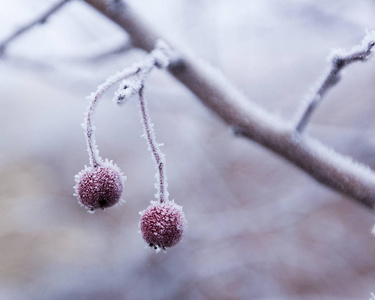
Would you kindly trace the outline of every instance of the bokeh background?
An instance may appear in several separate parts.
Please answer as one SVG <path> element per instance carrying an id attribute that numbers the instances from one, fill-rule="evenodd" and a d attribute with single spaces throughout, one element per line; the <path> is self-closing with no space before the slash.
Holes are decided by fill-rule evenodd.
<path id="1" fill-rule="evenodd" d="M 102 156 L 114 160 L 128 177 L 124 193 L 125 205 L 90 215 L 78 205 L 73 193 L 74 176 L 89 162 L 82 128 L 83 114 L 88 104 L 85 97 L 110 75 L 145 56 L 144 52 L 135 50 L 107 55 L 126 44 L 128 37 L 122 30 L 81 1 L 72 1 L 44 25 L 37 27 L 10 45 L 0 62 L 0 299 L 22 300 L 171 299 L 286 299 L 368 299 L 375 290 L 375 237 L 370 233 L 375 220 L 373 214 L 353 201 L 319 184 L 286 161 L 251 141 L 236 137 L 183 86 L 163 71 L 154 71 L 147 82 L 150 115 L 155 125 L 158 141 L 164 144 L 171 197 L 184 208 L 189 225 L 182 243 L 164 253 L 157 254 L 144 243 L 139 232 L 139 211 L 144 210 L 153 198 L 155 169 L 142 134 L 136 99 L 120 108 L 112 103 L 112 90 L 100 102 L 95 117 L 98 145 Z M 368 29 L 375 28 L 375 2 L 370 0 L 255 0 L 173 0 L 128 0 L 141 17 L 173 44 L 206 60 L 221 70 L 227 78 L 252 100 L 288 121 L 292 118 L 300 102 L 328 65 L 327 57 L 335 47 L 348 49 L 359 43 Z M 346 71 L 342 80 L 326 97 L 311 121 L 307 131 L 338 151 L 375 168 L 375 62 L 353 64 Z M 0 0 L 0 41 L 22 25 L 38 16 L 56 1 Z"/>

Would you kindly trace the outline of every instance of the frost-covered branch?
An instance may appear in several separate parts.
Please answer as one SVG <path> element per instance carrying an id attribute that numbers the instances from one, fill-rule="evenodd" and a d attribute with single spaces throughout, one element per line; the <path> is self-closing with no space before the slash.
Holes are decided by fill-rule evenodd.
<path id="1" fill-rule="evenodd" d="M 375 174 L 369 167 L 354 161 L 350 158 L 340 154 L 307 135 L 296 135 L 295 130 L 290 124 L 271 115 L 262 108 L 244 96 L 236 89 L 216 70 L 195 58 L 184 55 L 175 49 L 176 58 L 169 66 L 170 73 L 189 89 L 212 111 L 237 132 L 240 132 L 242 136 L 249 138 L 283 157 L 306 172 L 321 183 L 348 196 L 364 206 L 372 209 L 375 205 Z M 157 40 L 162 38 L 152 31 L 134 12 L 126 3 L 110 0 L 84 0 L 129 33 L 134 46 L 148 51 L 152 50 Z"/>
<path id="2" fill-rule="evenodd" d="M 232 128 L 236 132 L 262 145 L 283 157 L 306 172 L 321 183 L 346 195 L 368 208 L 375 208 L 375 173 L 367 166 L 357 163 L 350 158 L 340 154 L 307 135 L 296 134 L 296 127 L 270 114 L 261 107 L 248 99 L 229 83 L 220 72 L 196 58 L 181 53 L 176 48 L 170 54 L 169 72 L 196 95 L 202 102 L 206 106 Z M 124 29 L 130 36 L 133 46 L 149 52 L 153 50 L 157 42 L 161 37 L 142 21 L 125 2 L 112 0 L 83 0 Z M 343 57 L 336 59 L 334 63 L 333 71 L 328 73 L 327 80 L 322 83 L 323 89 L 319 92 L 322 97 L 333 84 L 337 82 L 340 70 L 345 66 L 355 61 L 365 61 L 370 55 L 374 45 L 373 40 L 367 40 L 367 48 L 358 49 Z M 98 99 L 109 88 L 103 85 L 91 98 L 91 104 L 85 126 L 90 157 L 90 162 L 94 165 L 100 164 L 100 158 L 96 150 L 91 117 Z M 0 50 L 4 51 L 7 44 L 37 24 L 45 22 L 48 17 L 70 0 L 60 2 L 40 18 L 17 31 L 0 45 Z M 129 96 L 137 94 L 139 90 L 125 88 L 126 82 L 122 82 L 125 87 L 116 95 L 118 104 Z M 306 117 L 301 117 L 301 124 L 298 131 L 302 131 L 311 113 L 309 112 Z M 155 60 L 155 65 L 164 62 Z M 119 77 L 114 81 L 122 81 Z"/>
<path id="3" fill-rule="evenodd" d="M 328 91 L 332 87 L 340 80 L 340 73 L 345 67 L 354 62 L 360 61 L 363 62 L 369 59 L 373 54 L 373 48 L 375 44 L 375 34 L 372 33 L 367 35 L 360 45 L 354 48 L 349 52 L 337 51 L 332 54 L 332 64 L 327 73 L 319 84 L 317 84 L 317 88 L 310 94 L 304 102 L 301 110 L 297 118 L 296 131 L 300 134 L 304 130 L 312 115 L 324 96 Z"/>
<path id="4" fill-rule="evenodd" d="M 10 42 L 11 42 L 30 30 L 37 25 L 41 25 L 46 23 L 49 18 L 50 17 L 55 13 L 60 10 L 63 6 L 71 0 L 62 0 L 55 4 L 49 9 L 40 16 L 36 18 L 36 19 L 25 25 L 21 27 L 0 43 L 0 56 L 2 56 L 5 52 L 6 48 Z"/>

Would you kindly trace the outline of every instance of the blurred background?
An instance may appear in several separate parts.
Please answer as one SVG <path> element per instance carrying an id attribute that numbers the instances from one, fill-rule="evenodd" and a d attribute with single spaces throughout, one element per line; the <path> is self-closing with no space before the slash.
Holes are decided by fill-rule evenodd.
<path id="1" fill-rule="evenodd" d="M 165 253 L 149 249 L 139 234 L 139 212 L 147 207 L 154 194 L 154 165 L 142 134 L 136 99 L 119 108 L 111 101 L 113 91 L 108 92 L 99 103 L 95 117 L 99 149 L 102 156 L 114 160 L 128 177 L 123 197 L 127 204 L 90 215 L 78 205 L 73 193 L 74 176 L 89 162 L 81 123 L 88 103 L 85 98 L 110 75 L 144 57 L 142 50 L 118 51 L 128 40 L 126 33 L 81 1 L 72 1 L 42 26 L 38 26 L 10 44 L 0 62 L 0 299 L 76 300 L 97 299 L 232 299 L 368 299 L 375 290 L 375 239 L 371 232 L 374 221 L 373 214 L 353 201 L 319 184 L 286 161 L 251 141 L 236 137 L 183 86 L 163 71 L 154 71 L 147 82 L 150 115 L 155 125 L 158 142 L 163 142 L 171 197 L 183 206 L 189 225 L 182 242 Z M 335 47 L 348 49 L 361 42 L 366 30 L 375 28 L 375 2 L 371 0 L 285 0 L 228 1 L 220 0 L 128 0 L 129 4 L 156 30 L 175 45 L 204 59 L 220 69 L 230 81 L 253 101 L 289 121 L 302 99 L 327 67 L 327 57 Z M 375 169 L 375 61 L 358 63 L 347 68 L 342 80 L 326 97 L 309 124 L 307 131 L 336 150 Z M 0 0 L 0 40 L 4 39 L 20 26 L 32 20 L 54 4 L 54 0 Z"/>

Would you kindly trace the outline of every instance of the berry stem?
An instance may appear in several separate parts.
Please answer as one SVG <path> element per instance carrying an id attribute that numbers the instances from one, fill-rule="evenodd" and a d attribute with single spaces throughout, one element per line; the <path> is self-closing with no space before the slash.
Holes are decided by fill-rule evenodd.
<path id="1" fill-rule="evenodd" d="M 97 103 L 100 97 L 104 94 L 105 90 L 101 90 L 98 94 L 97 92 L 95 96 L 92 100 L 88 109 L 86 121 L 86 128 L 85 132 L 89 155 L 90 160 L 90 164 L 95 168 L 99 166 L 102 160 L 97 150 L 97 146 L 95 141 L 95 137 L 94 130 L 92 123 L 92 117 Z"/>
<path id="2" fill-rule="evenodd" d="M 101 157 L 99 156 L 99 152 L 95 140 L 95 135 L 93 123 L 92 119 L 94 114 L 95 108 L 99 100 L 106 91 L 115 84 L 122 80 L 135 75 L 141 70 L 138 66 L 137 68 L 127 69 L 114 75 L 110 77 L 102 84 L 98 87 L 95 93 L 93 93 L 88 97 L 91 101 L 87 111 L 85 121 L 83 125 L 85 132 L 87 147 L 91 166 L 95 168 L 99 166 L 103 161 Z"/>
<path id="3" fill-rule="evenodd" d="M 148 143 L 149 148 L 151 151 L 156 164 L 158 170 L 157 175 L 157 185 L 159 201 L 161 203 L 168 201 L 167 180 L 165 168 L 165 159 L 164 155 L 161 151 L 158 143 L 156 142 L 155 135 L 152 123 L 148 113 L 147 101 L 143 94 L 144 85 L 143 84 L 139 91 L 140 112 L 143 125 L 144 125 L 144 134 L 146 139 Z"/>

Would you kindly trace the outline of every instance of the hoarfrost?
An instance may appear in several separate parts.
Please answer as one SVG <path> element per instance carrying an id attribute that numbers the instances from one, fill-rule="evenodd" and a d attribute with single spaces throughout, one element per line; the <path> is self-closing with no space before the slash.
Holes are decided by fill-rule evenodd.
<path id="1" fill-rule="evenodd" d="M 335 150 L 324 145 L 316 139 L 310 137 L 303 140 L 305 141 L 307 149 L 308 147 L 312 153 L 319 157 L 323 158 L 326 166 L 333 166 L 339 172 L 344 174 L 348 172 L 348 170 L 357 177 L 359 181 L 362 181 L 370 183 L 374 185 L 374 193 L 375 189 L 374 172 L 368 166 L 361 164 L 356 161 L 351 157 L 338 154 Z M 349 180 L 349 178 L 342 176 L 342 184 Z M 350 183 L 353 184 L 353 182 Z"/>

